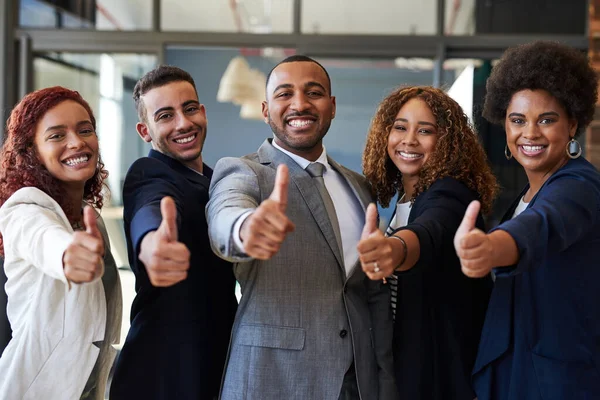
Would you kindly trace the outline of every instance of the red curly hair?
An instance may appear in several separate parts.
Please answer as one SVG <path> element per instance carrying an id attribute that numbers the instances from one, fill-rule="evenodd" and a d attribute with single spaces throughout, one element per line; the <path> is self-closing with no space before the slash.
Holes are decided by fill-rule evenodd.
<path id="1" fill-rule="evenodd" d="M 37 124 L 49 110 L 66 100 L 71 100 L 80 104 L 88 113 L 94 129 L 96 128 L 96 121 L 93 113 L 89 105 L 78 92 L 57 86 L 35 91 L 27 95 L 13 108 L 7 122 L 3 148 L 0 152 L 0 207 L 17 191 L 24 187 L 35 187 L 43 191 L 51 197 L 58 203 L 69 218 L 72 214 L 71 206 L 66 199 L 66 193 L 59 181 L 50 174 L 40 160 L 34 142 Z M 102 207 L 104 198 L 103 196 L 104 182 L 108 175 L 99 154 L 97 167 L 94 175 L 85 183 L 83 200 L 98 209 Z M 0 255 L 4 255 L 3 239 L 0 233 Z"/>
<path id="2" fill-rule="evenodd" d="M 381 102 L 372 121 L 362 159 L 364 175 L 371 184 L 378 201 L 386 208 L 394 195 L 403 191 L 401 174 L 388 155 L 388 138 L 399 110 L 411 99 L 419 98 L 427 104 L 435 117 L 438 128 L 438 139 L 433 153 L 421 170 L 414 194 L 410 201 L 414 202 L 417 196 L 429 188 L 436 180 L 446 177 L 453 177 L 480 195 L 483 213 L 490 211 L 498 191 L 498 184 L 487 161 L 487 156 L 460 105 L 440 89 L 425 86 L 398 87 Z"/>

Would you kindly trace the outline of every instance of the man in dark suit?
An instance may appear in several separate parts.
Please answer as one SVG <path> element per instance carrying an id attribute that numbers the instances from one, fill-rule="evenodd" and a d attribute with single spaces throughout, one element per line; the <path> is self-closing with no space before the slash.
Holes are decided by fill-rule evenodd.
<path id="1" fill-rule="evenodd" d="M 205 107 L 199 103 L 194 81 L 188 73 L 176 67 L 161 66 L 143 76 L 134 88 L 134 97 L 140 121 L 136 127 L 141 138 L 153 146 L 148 156 L 137 160 L 128 171 L 123 187 L 124 223 L 130 264 L 136 277 L 136 297 L 132 305 L 130 330 L 116 366 L 109 397 L 114 400 L 149 399 L 173 399 L 184 400 L 213 399 L 217 397 L 237 303 L 234 292 L 235 281 L 231 265 L 215 256 L 210 247 L 204 210 L 207 201 L 212 170 L 203 163 L 201 153 L 207 130 Z"/>

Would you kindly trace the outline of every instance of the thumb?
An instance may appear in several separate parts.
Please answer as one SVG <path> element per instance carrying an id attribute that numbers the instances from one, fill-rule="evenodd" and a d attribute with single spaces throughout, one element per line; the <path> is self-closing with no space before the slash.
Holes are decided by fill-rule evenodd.
<path id="1" fill-rule="evenodd" d="M 376 205 L 372 202 L 367 208 L 365 218 L 365 224 L 362 232 L 361 239 L 362 240 L 366 239 L 370 234 L 378 230 L 378 226 L 377 222 L 378 214 Z"/>
<path id="2" fill-rule="evenodd" d="M 97 238 L 102 239 L 102 236 L 98 228 L 96 214 L 94 210 L 91 206 L 87 205 L 84 209 L 83 214 L 83 221 L 86 228 L 86 233 L 87 233 Z"/>
<path id="3" fill-rule="evenodd" d="M 287 206 L 288 194 L 288 190 L 289 176 L 288 167 L 284 164 L 278 165 L 275 181 L 274 188 L 269 198 L 275 202 L 279 203 L 281 212 L 284 212 Z"/>
<path id="4" fill-rule="evenodd" d="M 465 212 L 463 219 L 456 232 L 455 237 L 455 246 L 460 244 L 460 240 L 468 233 L 475 228 L 476 221 L 481 207 L 479 201 L 472 201 L 469 205 Z"/>
<path id="5" fill-rule="evenodd" d="M 172 197 L 166 196 L 162 198 L 160 206 L 162 219 L 161 225 L 159 227 L 158 231 L 162 236 L 166 240 L 170 242 L 178 241 L 177 222 L 177 211 L 175 203 Z"/>

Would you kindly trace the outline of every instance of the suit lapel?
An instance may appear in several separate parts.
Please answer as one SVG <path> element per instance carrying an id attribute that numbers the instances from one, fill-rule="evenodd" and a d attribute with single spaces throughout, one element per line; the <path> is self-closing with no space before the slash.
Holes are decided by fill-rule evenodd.
<path id="1" fill-rule="evenodd" d="M 204 174 L 198 173 L 187 167 L 180 162 L 164 154 L 152 149 L 149 153 L 148 157 L 157 159 L 167 164 L 174 170 L 184 176 L 189 180 L 196 184 L 202 185 L 206 190 L 208 192 L 210 184 L 210 178 L 212 175 L 212 170 L 205 164 L 203 164 L 203 170 Z"/>
<path id="2" fill-rule="evenodd" d="M 344 262 L 343 257 L 337 243 L 334 231 L 319 191 L 311 176 L 292 159 L 282 152 L 272 146 L 268 138 L 259 149 L 258 154 L 261 164 L 270 164 L 275 170 L 281 164 L 288 165 L 290 180 L 295 185 L 309 209 L 315 221 L 319 227 L 343 272 L 345 273 Z"/>

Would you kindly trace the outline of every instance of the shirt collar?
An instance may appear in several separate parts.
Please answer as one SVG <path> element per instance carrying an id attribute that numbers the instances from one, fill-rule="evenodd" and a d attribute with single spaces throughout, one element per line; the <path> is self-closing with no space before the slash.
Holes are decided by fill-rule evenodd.
<path id="1" fill-rule="evenodd" d="M 312 163 L 312 162 L 302 157 L 288 151 L 279 146 L 274 139 L 271 143 L 277 149 L 281 151 L 287 155 L 295 161 L 302 169 L 306 169 L 307 166 Z M 323 144 L 323 151 L 316 161 L 323 164 L 327 170 L 330 166 L 327 160 L 327 155 L 326 150 Z"/>

